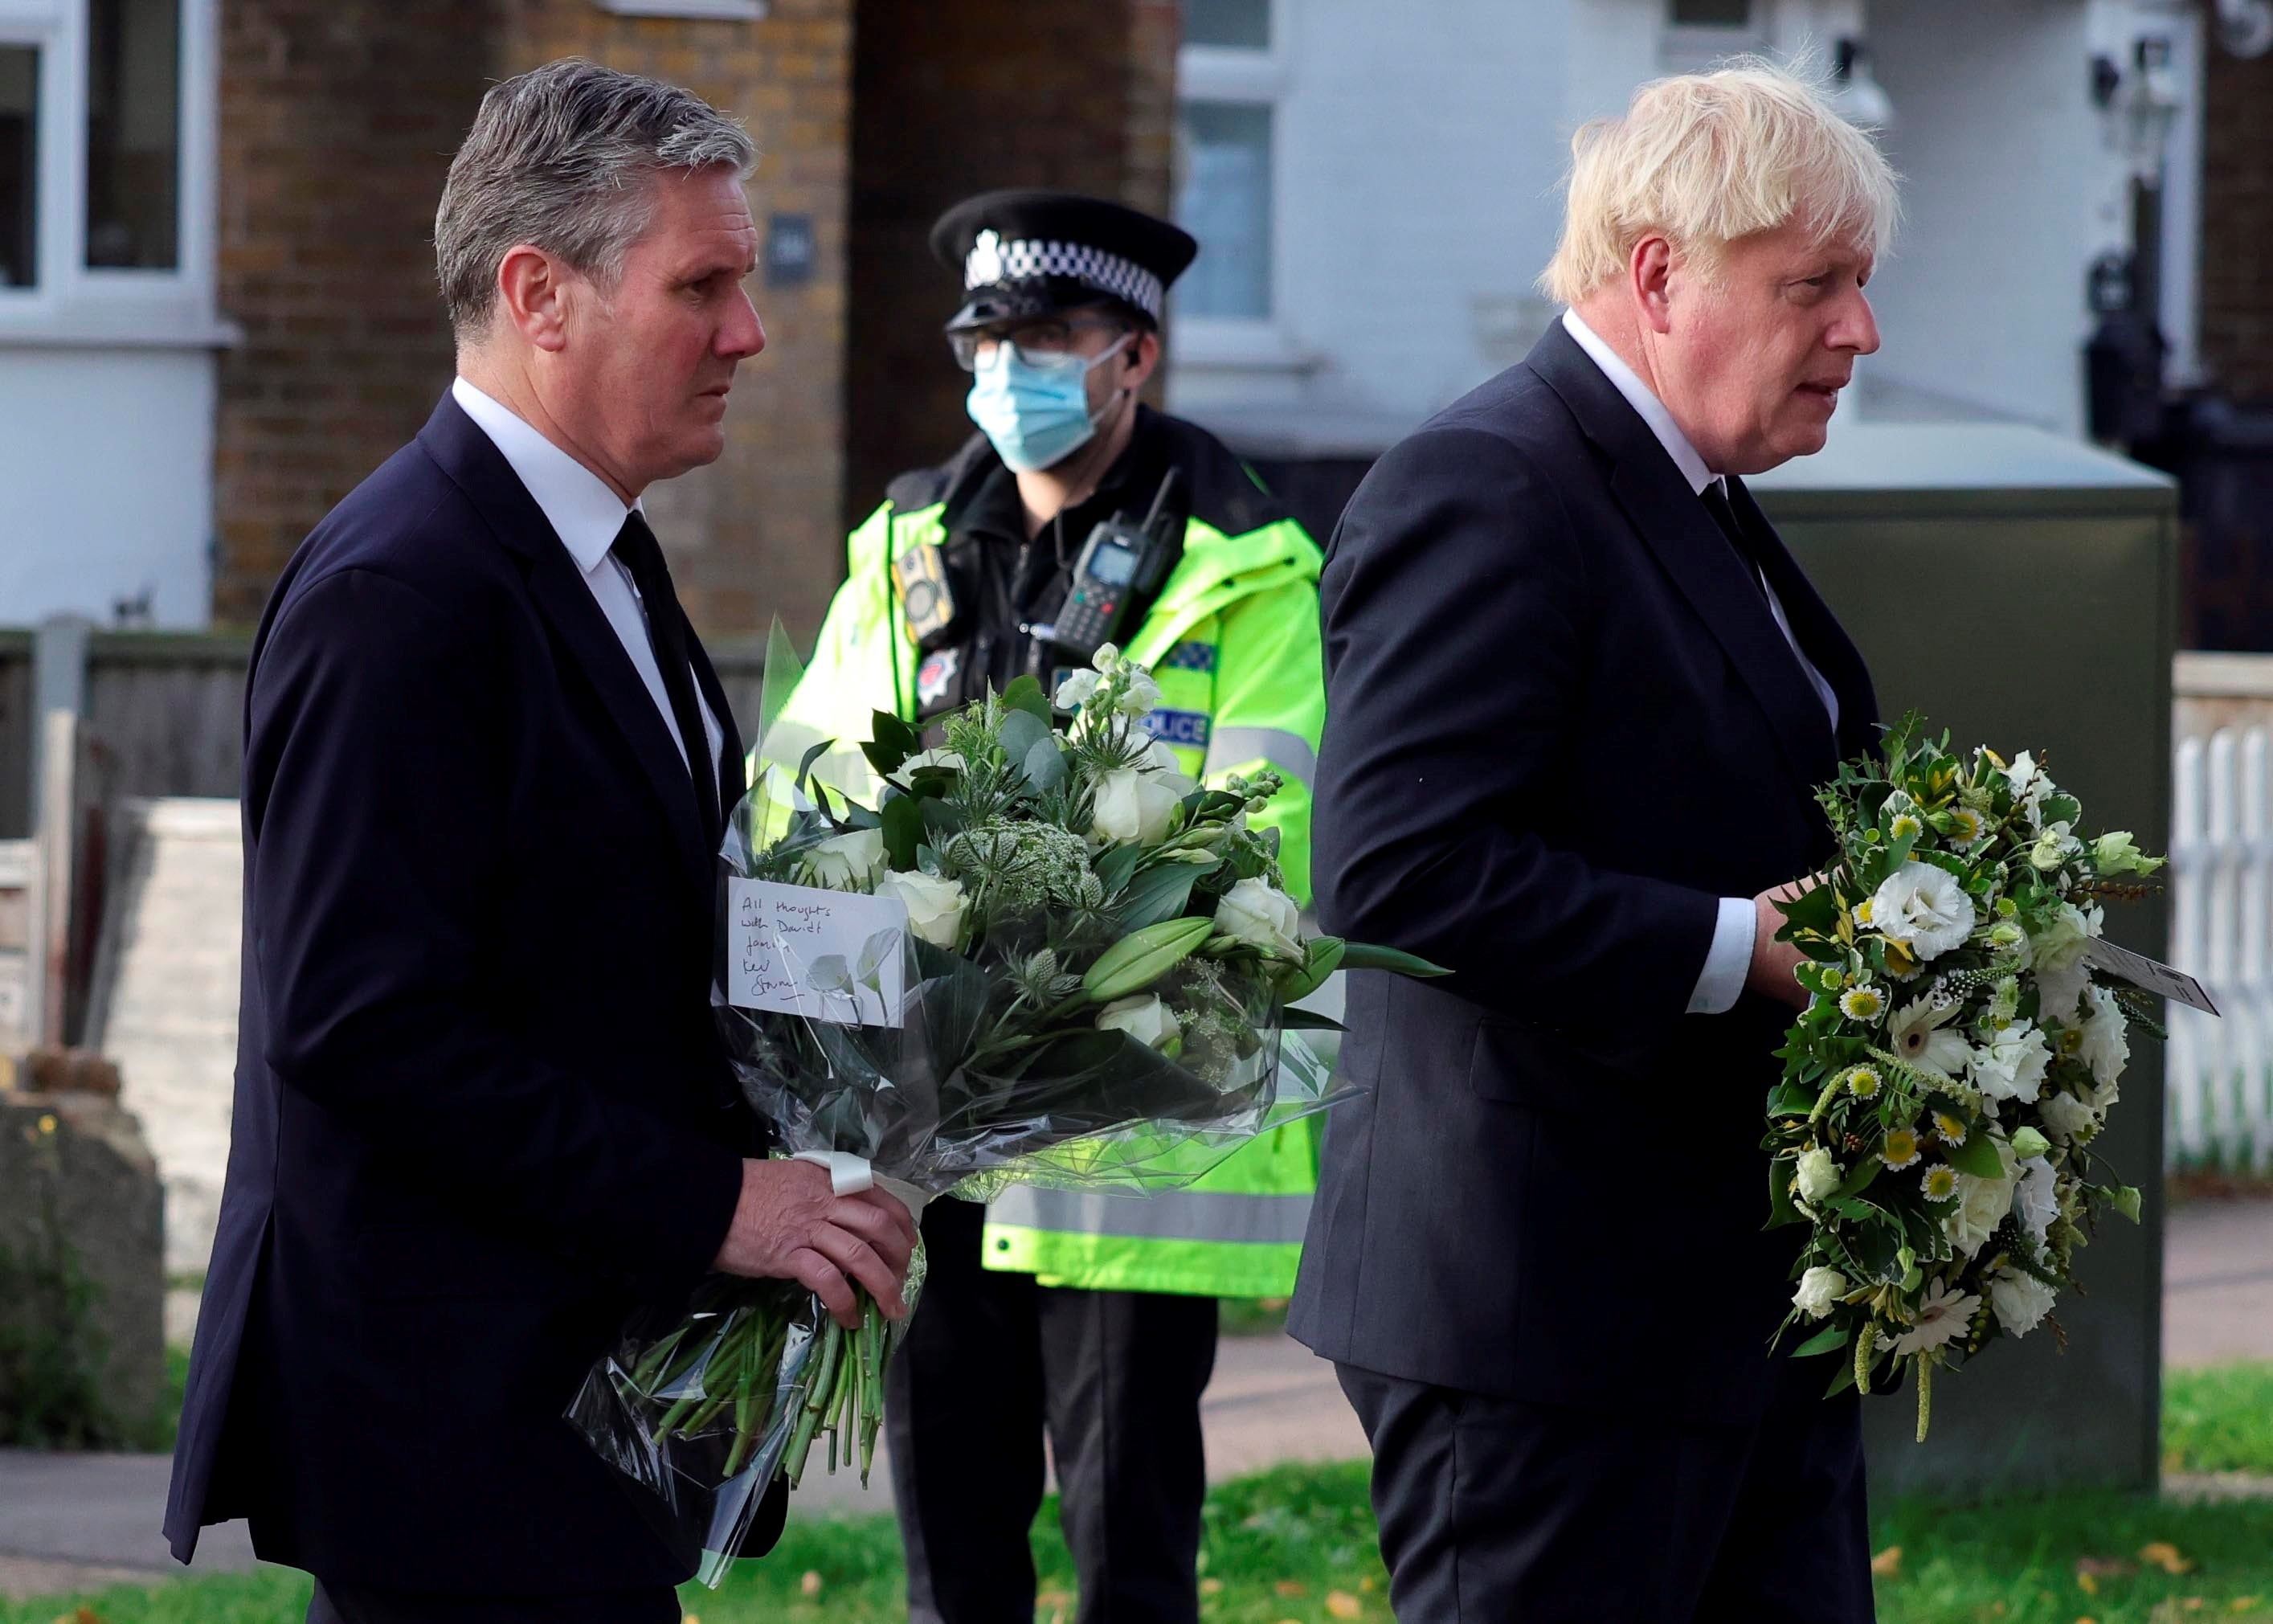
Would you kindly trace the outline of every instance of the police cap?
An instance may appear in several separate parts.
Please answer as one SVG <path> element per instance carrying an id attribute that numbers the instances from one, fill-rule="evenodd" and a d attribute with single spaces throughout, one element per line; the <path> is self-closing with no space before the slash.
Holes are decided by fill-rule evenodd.
<path id="1" fill-rule="evenodd" d="M 1161 318 L 1165 292 L 1198 252 L 1196 240 L 1178 227 L 1115 202 L 1064 192 L 1022 189 L 991 192 L 968 199 L 941 215 L 929 238 L 936 258 L 963 276 L 966 302 L 947 325 L 949 331 L 1050 315 L 1111 299 L 1156 326 Z"/>

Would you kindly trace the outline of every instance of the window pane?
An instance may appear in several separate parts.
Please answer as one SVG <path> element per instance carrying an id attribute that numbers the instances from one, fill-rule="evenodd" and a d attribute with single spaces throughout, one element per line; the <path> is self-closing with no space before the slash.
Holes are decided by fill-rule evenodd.
<path id="1" fill-rule="evenodd" d="M 29 287 L 36 284 L 36 237 L 34 210 L 36 195 L 39 51 L 28 46 L 0 46 L 0 287 Z"/>
<path id="2" fill-rule="evenodd" d="M 1272 109 L 1264 105 L 1192 102 L 1181 106 L 1183 171 L 1175 216 L 1200 244 L 1198 259 L 1178 283 L 1176 306 L 1181 313 L 1260 319 L 1271 315 L 1272 165 Z"/>
<path id="3" fill-rule="evenodd" d="M 1186 44 L 1264 49 L 1270 48 L 1270 0 L 1185 0 L 1183 41 Z"/>
<path id="4" fill-rule="evenodd" d="M 1751 20 L 1751 0 L 1669 0 L 1669 19 L 1674 26 L 1735 28 L 1747 28 Z"/>
<path id="5" fill-rule="evenodd" d="M 172 269 L 177 265 L 180 0 L 89 0 L 86 259 L 89 267 Z"/>

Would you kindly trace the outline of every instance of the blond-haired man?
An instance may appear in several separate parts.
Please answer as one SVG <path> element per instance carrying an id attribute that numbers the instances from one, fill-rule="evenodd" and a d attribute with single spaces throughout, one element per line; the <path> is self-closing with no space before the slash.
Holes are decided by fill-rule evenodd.
<path id="1" fill-rule="evenodd" d="M 1791 1231 L 1767 1234 L 1759 1108 L 1797 989 L 1764 894 L 1817 868 L 1832 848 L 1810 791 L 1874 737 L 1875 703 L 1865 666 L 1740 482 L 1822 445 L 1841 390 L 1879 341 L 1864 290 L 1894 224 L 1894 179 L 1878 150 L 1798 77 L 1756 63 L 1644 86 L 1622 118 L 1590 124 L 1576 138 L 1565 232 L 1544 283 L 1570 310 L 1525 360 L 1439 414 L 1373 469 L 1339 527 L 1321 585 L 1329 695 L 1316 808 L 1317 894 L 1329 929 L 1414 951 L 1455 971 L 1444 982 L 1352 976 L 1345 1064 L 1369 1093 L 1332 1119 L 1290 1328 L 1336 1366 L 1375 1447 L 1374 1500 L 1400 1619 L 1844 1624 L 1872 1615 L 1857 1399 L 1823 1402 L 1824 1361 L 1792 1362 L 1768 1346 L 1786 1306 Z"/>

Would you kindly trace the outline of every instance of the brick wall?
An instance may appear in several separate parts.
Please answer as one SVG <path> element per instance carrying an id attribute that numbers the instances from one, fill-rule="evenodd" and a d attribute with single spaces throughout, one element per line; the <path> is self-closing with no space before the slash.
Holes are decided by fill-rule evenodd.
<path id="1" fill-rule="evenodd" d="M 962 404 L 969 383 L 949 358 L 939 328 L 958 303 L 959 278 L 930 257 L 929 226 L 948 206 L 977 192 L 1007 186 L 1052 186 L 1117 198 L 1159 213 L 1167 208 L 1178 7 L 1174 0 L 860 0 L 854 71 L 845 509 L 857 518 L 874 508 L 894 473 L 942 459 L 971 432 Z"/>
<path id="2" fill-rule="evenodd" d="M 459 0 L 231 0 L 221 10 L 218 275 L 221 308 L 244 329 L 244 342 L 221 355 L 216 430 L 214 618 L 222 623 L 252 621 L 289 553 L 323 513 L 421 425 L 450 374 L 451 345 L 433 284 L 430 228 L 444 172 L 482 92 L 488 60 Z"/>
<path id="3" fill-rule="evenodd" d="M 2273 276 L 2267 272 L 2268 248 L 2273 248 L 2273 55 L 2246 61 L 2212 46 L 2207 64 L 2202 191 L 2202 349 L 2216 387 L 2239 398 L 2273 402 Z"/>
<path id="4" fill-rule="evenodd" d="M 852 0 L 776 0 L 757 23 L 618 18 L 580 0 L 234 0 L 223 8 L 221 305 L 247 336 L 223 361 L 217 455 L 216 620 L 251 620 L 290 551 L 326 509 L 419 427 L 451 374 L 451 343 L 433 281 L 430 230 L 446 165 L 490 81 L 572 52 L 679 82 L 746 120 L 764 154 L 749 192 L 761 233 L 776 213 L 807 216 L 819 249 L 811 281 L 793 289 L 752 286 L 770 342 L 743 371 L 729 410 L 727 451 L 719 462 L 649 492 L 648 503 L 692 616 L 712 635 L 760 632 L 774 612 L 803 632 L 816 625 L 840 562 L 845 230 Z"/>

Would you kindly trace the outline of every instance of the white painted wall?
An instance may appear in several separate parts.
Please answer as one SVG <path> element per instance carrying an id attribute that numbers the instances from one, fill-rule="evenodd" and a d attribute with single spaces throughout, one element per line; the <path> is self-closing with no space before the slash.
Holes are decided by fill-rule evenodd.
<path id="1" fill-rule="evenodd" d="M 1554 312 L 1531 289 L 1560 226 L 1559 180 L 1572 131 L 1585 118 L 1617 112 L 1642 80 L 1705 65 L 1722 49 L 1829 52 L 1842 34 L 1864 38 L 1898 116 L 1887 144 L 1905 179 L 1907 221 L 1894 255 L 1872 287 L 1887 342 L 1852 406 L 1871 416 L 2009 417 L 2081 433 L 2087 268 L 2127 227 L 2119 203 L 2125 165 L 2087 91 L 2093 49 L 2123 49 L 2141 26 L 2173 27 L 2168 6 L 2143 0 L 1771 0 L 1752 38 L 1671 34 L 1660 0 L 1279 0 L 1283 58 L 1277 154 L 1277 308 L 1270 333 L 1227 333 L 1201 322 L 1171 328 L 1170 404 L 1260 449 L 1373 450 L 1522 354 Z M 2172 267 L 2165 318 L 2192 324 L 2184 256 Z M 2192 124 L 2180 121 L 2172 167 L 2190 174 Z M 2193 229 L 2181 195 L 2174 238 Z"/>
<path id="2" fill-rule="evenodd" d="M 116 599 L 134 598 L 148 586 L 160 625 L 202 626 L 209 616 L 215 363 L 210 350 L 50 346 L 0 347 L 0 625 L 24 626 L 53 613 L 77 613 L 107 625 Z"/>

